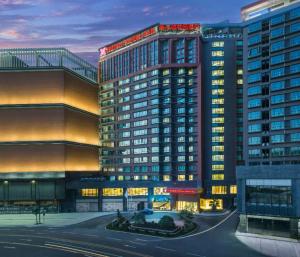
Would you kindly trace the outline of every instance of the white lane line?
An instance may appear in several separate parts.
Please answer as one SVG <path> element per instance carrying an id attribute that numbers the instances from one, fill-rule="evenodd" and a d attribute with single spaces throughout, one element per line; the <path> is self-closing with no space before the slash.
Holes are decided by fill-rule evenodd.
<path id="1" fill-rule="evenodd" d="M 144 243 L 137 242 L 133 241 L 128 241 L 131 243 L 143 246 L 147 245 Z"/>
<path id="2" fill-rule="evenodd" d="M 168 240 L 174 240 L 187 238 L 192 237 L 206 233 L 216 228 L 222 224 L 226 221 L 233 215 L 238 211 L 236 210 L 234 211 L 229 215 L 218 223 L 212 227 L 210 227 L 210 228 L 203 231 L 200 231 L 200 232 L 185 236 L 179 237 L 172 239 L 173 238 L 169 239 L 165 239 Z"/>
<path id="3" fill-rule="evenodd" d="M 154 248 L 163 249 L 161 250 L 171 251 L 175 252 L 176 250 L 168 248 L 160 247 L 161 246 L 157 246 Z"/>
<path id="4" fill-rule="evenodd" d="M 68 247 L 55 244 L 45 244 L 46 246 L 55 247 L 53 248 L 58 248 L 66 250 L 73 251 L 79 253 L 87 254 L 88 255 L 98 257 L 109 257 L 109 256 L 101 254 L 98 252 L 93 251 L 93 252 L 89 249 L 83 250 L 76 248 L 72 247 Z"/>
<path id="5" fill-rule="evenodd" d="M 107 252 L 101 250 L 101 252 L 98 251 L 94 249 L 90 249 L 79 246 L 77 244 L 75 245 L 63 243 L 58 243 L 50 241 L 49 241 L 44 244 L 49 244 L 56 245 L 60 246 L 73 248 L 74 246 L 74 249 L 79 249 L 85 251 L 89 251 L 88 255 L 94 254 L 95 253 L 99 253 L 108 255 L 112 257 L 123 257 L 120 255 L 116 255 L 111 253 L 107 253 Z"/>
<path id="6" fill-rule="evenodd" d="M 8 249 L 16 249 L 16 247 L 12 246 L 3 246 L 3 248 Z"/>
<path id="7" fill-rule="evenodd" d="M 123 240 L 121 239 L 111 237 L 104 237 L 110 240 L 121 241 Z"/>
<path id="8" fill-rule="evenodd" d="M 19 239 L 20 241 L 31 242 L 33 240 L 29 239 Z"/>
<path id="9" fill-rule="evenodd" d="M 187 255 L 195 256 L 202 257 L 206 257 L 206 256 L 193 253 L 187 253 Z"/>
<path id="10" fill-rule="evenodd" d="M 97 235 L 89 234 L 82 234 L 85 236 L 94 237 L 99 237 Z"/>
<path id="11" fill-rule="evenodd" d="M 139 241 L 148 242 L 149 240 L 142 239 L 138 238 L 134 239 L 137 241 Z"/>
<path id="12" fill-rule="evenodd" d="M 137 248 L 135 246 L 127 245 L 127 244 L 123 246 L 131 248 Z"/>

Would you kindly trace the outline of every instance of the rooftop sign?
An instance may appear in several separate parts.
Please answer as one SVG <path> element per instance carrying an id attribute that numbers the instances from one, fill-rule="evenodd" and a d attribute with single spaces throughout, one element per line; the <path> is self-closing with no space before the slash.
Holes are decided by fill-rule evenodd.
<path id="1" fill-rule="evenodd" d="M 186 33 L 196 32 L 200 30 L 200 24 L 170 24 L 166 25 L 162 24 L 160 24 L 149 28 L 141 32 L 139 32 L 135 34 L 117 42 L 99 49 L 100 53 L 100 57 L 101 57 L 118 50 L 135 43 L 151 36 L 160 33 L 169 33 L 188 32 Z"/>

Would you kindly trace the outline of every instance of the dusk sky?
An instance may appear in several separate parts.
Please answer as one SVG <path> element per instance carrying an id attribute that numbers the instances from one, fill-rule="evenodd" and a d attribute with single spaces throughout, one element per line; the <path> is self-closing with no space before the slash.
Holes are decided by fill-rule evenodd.
<path id="1" fill-rule="evenodd" d="M 98 48 L 104 45 L 157 22 L 164 23 L 191 23 L 195 22 L 204 23 L 212 23 L 227 20 L 234 22 L 240 21 L 240 8 L 245 5 L 254 1 L 252 0 L 135 0 L 0 0 L 0 15 L 1 19 L 0 36 L 0 48 L 31 47 L 65 47 L 75 52 L 97 52 Z"/>

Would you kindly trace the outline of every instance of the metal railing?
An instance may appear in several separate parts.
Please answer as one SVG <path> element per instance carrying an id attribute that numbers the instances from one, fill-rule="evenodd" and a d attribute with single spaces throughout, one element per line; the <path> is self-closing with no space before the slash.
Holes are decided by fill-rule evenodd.
<path id="1" fill-rule="evenodd" d="M 97 83 L 97 68 L 91 64 L 64 48 L 17 48 L 13 49 L 0 49 L 0 70 L 15 69 L 30 69 L 57 68 L 63 68 L 67 69 L 88 80 L 94 83 Z"/>

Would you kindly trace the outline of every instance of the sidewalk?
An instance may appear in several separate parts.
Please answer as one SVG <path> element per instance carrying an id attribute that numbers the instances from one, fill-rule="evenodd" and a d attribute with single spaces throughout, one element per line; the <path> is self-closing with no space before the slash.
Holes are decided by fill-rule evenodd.
<path id="1" fill-rule="evenodd" d="M 44 220 L 41 214 L 41 222 L 44 224 L 35 225 L 36 220 L 35 215 L 31 214 L 10 214 L 0 215 L 0 227 L 13 227 L 17 226 L 36 227 L 40 226 L 55 227 L 61 227 L 75 224 L 83 222 L 97 217 L 113 214 L 112 212 L 95 212 L 91 213 L 68 213 L 46 214 Z"/>
<path id="2" fill-rule="evenodd" d="M 300 243 L 294 239 L 277 237 L 260 235 L 247 233 L 236 232 L 235 234 L 238 239 L 243 243 L 249 247 L 265 255 L 275 257 L 300 257 Z"/>

